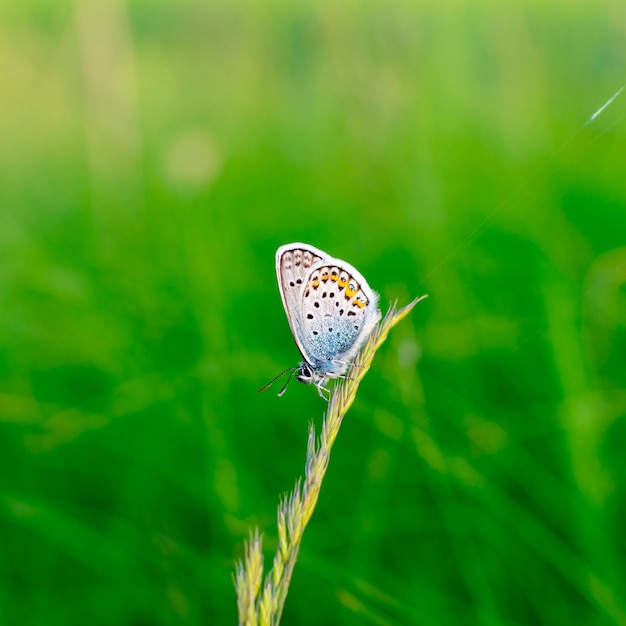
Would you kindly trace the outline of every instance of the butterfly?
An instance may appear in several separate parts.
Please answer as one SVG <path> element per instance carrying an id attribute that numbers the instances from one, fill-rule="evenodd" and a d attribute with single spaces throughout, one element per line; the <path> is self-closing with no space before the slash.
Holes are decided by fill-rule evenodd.
<path id="1" fill-rule="evenodd" d="M 343 377 L 351 361 L 379 321 L 381 316 L 378 306 L 378 295 L 371 289 L 363 276 L 349 263 L 333 257 L 319 249 L 305 243 L 292 243 L 281 246 L 276 253 L 276 270 L 280 294 L 292 333 L 303 360 L 299 365 L 286 370 L 259 391 L 263 391 L 285 372 L 291 370 L 291 374 L 278 396 L 283 394 L 292 376 L 303 384 L 314 384 L 322 398 L 328 390 L 325 385 L 328 380 Z"/>

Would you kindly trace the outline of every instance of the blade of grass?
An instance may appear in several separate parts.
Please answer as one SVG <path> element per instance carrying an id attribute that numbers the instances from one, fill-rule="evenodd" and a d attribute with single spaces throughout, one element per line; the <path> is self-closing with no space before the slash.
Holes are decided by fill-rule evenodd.
<path id="1" fill-rule="evenodd" d="M 263 570 L 261 537 L 256 529 L 246 544 L 244 561 L 236 564 L 235 582 L 240 626 L 277 626 L 280 621 L 304 531 L 314 511 L 330 459 L 331 450 L 344 417 L 354 400 L 360 383 L 370 368 L 376 352 L 385 341 L 391 329 L 409 313 L 417 303 L 428 296 L 423 295 L 397 311 L 395 303 L 391 306 L 381 323 L 376 327 L 355 359 L 346 377 L 335 385 L 323 422 L 321 434 L 317 441 L 313 423 L 309 427 L 304 481 L 298 480 L 292 492 L 278 504 L 278 545 L 271 569 L 266 575 L 261 593 L 259 594 Z"/>

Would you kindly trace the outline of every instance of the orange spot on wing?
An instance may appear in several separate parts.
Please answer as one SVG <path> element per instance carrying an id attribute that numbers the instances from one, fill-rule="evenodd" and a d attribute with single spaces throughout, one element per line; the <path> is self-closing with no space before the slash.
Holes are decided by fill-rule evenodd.
<path id="1" fill-rule="evenodd" d="M 366 303 L 361 301 L 357 299 L 354 299 L 352 302 L 353 305 L 356 305 L 361 308 L 365 307 Z"/>

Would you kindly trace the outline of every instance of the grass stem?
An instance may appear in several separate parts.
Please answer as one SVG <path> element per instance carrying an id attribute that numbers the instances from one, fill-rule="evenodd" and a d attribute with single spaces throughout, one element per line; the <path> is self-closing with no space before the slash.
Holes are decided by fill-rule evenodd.
<path id="1" fill-rule="evenodd" d="M 235 582 L 240 626 L 278 626 L 280 621 L 304 531 L 315 509 L 325 474 L 329 464 L 331 451 L 344 417 L 354 401 L 360 383 L 370 368 L 376 352 L 385 341 L 391 329 L 411 311 L 416 304 L 427 296 L 422 296 L 398 311 L 393 304 L 382 321 L 374 330 L 354 360 L 345 379 L 340 380 L 334 387 L 323 421 L 320 438 L 316 438 L 314 424 L 309 425 L 304 481 L 298 480 L 292 492 L 278 504 L 278 544 L 271 568 L 261 586 L 263 571 L 262 540 L 257 528 L 246 543 L 244 560 L 236 564 Z"/>

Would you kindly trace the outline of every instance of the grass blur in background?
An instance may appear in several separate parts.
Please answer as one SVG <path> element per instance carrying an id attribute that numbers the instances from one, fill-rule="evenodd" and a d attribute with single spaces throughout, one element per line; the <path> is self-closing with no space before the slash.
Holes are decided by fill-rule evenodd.
<path id="1" fill-rule="evenodd" d="M 626 7 L 618 0 L 427 2 L 235 1 L 8 0 L 0 8 L 0 442 L 0 625 L 223 625 L 237 622 L 232 570 L 251 527 L 260 526 L 268 559 L 275 549 L 275 503 L 302 473 L 308 421 L 319 419 L 325 407 L 313 389 L 293 384 L 283 398 L 254 391 L 299 358 L 282 309 L 273 268 L 276 247 L 291 240 L 308 242 L 356 266 L 385 303 L 430 294 L 381 349 L 338 438 L 323 490 L 303 543 L 284 613 L 284 624 L 590 624 L 626 624 L 626 464 L 626 122 L 626 93 L 590 122 L 590 116 L 626 82 Z"/>

